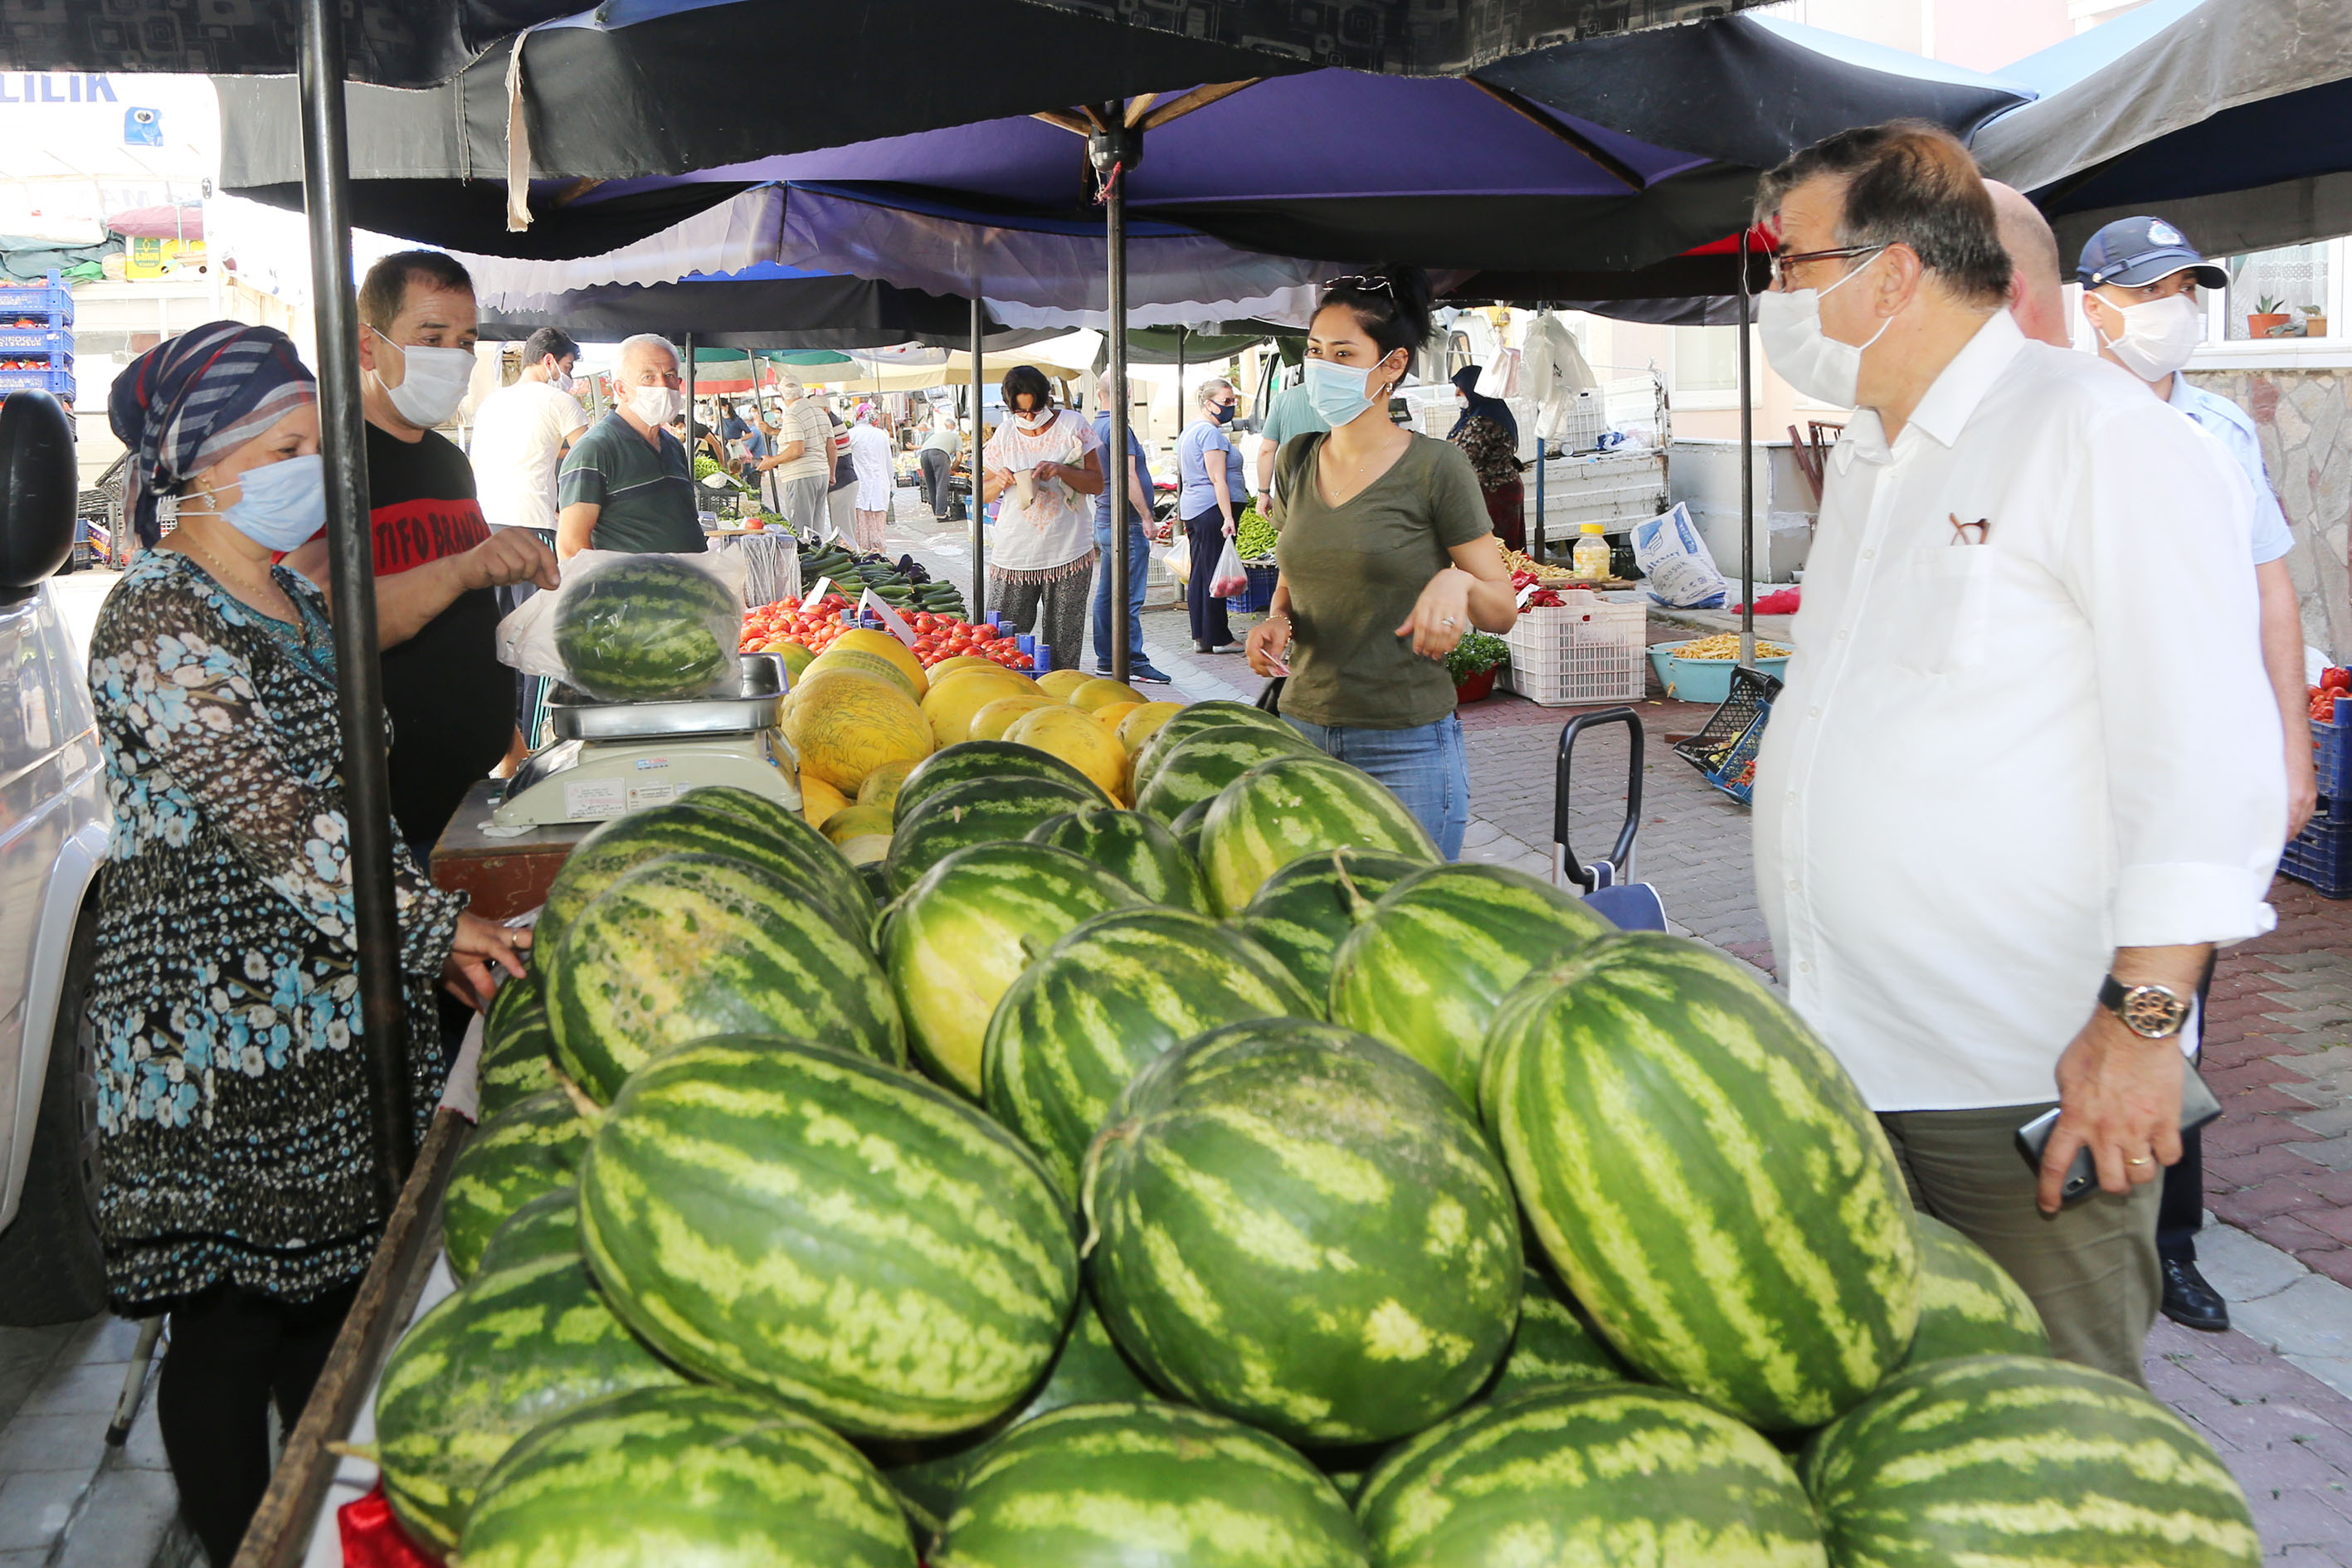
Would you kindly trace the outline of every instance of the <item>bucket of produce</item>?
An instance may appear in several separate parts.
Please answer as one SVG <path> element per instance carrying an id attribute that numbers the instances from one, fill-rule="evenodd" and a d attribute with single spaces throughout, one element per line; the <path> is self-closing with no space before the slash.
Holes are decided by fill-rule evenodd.
<path id="1" fill-rule="evenodd" d="M 1653 645 L 1648 653 L 1667 697 L 1685 701 L 1719 703 L 1729 695 L 1732 670 L 1738 664 L 1739 640 L 1738 634 L 1725 633 L 1690 641 Z M 1758 638 L 1753 668 L 1776 679 L 1782 678 L 1792 650 Z"/>

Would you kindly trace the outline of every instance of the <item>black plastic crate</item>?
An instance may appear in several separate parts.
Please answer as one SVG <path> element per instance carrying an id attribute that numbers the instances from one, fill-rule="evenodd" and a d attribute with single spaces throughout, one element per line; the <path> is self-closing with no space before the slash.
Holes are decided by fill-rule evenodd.
<path id="1" fill-rule="evenodd" d="M 1674 744 L 1674 751 L 1698 769 L 1707 783 L 1743 805 L 1752 804 L 1753 762 L 1769 718 L 1771 703 L 1783 688 L 1780 679 L 1743 667 L 1733 670 L 1728 696 L 1699 732 Z"/>

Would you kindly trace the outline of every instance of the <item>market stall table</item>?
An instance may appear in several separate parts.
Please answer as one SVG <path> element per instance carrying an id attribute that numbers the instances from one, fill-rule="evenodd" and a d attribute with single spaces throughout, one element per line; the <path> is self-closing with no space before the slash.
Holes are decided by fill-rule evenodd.
<path id="1" fill-rule="evenodd" d="M 587 820 L 491 836 L 491 813 L 505 787 L 502 780 L 485 779 L 475 785 L 433 849 L 429 872 L 436 887 L 472 894 L 471 912 L 491 920 L 503 920 L 538 907 L 570 851 L 599 824 Z"/>

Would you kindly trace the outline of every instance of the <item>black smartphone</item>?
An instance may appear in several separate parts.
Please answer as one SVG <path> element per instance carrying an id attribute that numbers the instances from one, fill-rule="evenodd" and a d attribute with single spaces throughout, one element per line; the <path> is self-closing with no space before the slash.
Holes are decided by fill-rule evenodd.
<path id="1" fill-rule="evenodd" d="M 2221 1116 L 2222 1108 L 2193 1068 L 2186 1072 L 2183 1087 L 2180 1131 L 2184 1133 L 2202 1127 Z M 2018 1129 L 2014 1139 L 2021 1154 L 2036 1173 L 2040 1172 L 2046 1145 L 2061 1112 L 2054 1108 Z M 2062 1206 L 2074 1203 L 2097 1190 L 2098 1179 L 2094 1157 L 2088 1146 L 2079 1150 L 2062 1184 Z"/>

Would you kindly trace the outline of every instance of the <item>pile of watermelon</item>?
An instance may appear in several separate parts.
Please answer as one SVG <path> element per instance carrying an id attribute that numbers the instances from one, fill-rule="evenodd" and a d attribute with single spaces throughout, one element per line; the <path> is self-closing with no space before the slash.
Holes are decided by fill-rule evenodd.
<path id="1" fill-rule="evenodd" d="M 375 1405 L 386 1492 L 411 1535 L 467 1565 L 709 1563 L 951 1568 L 1948 1568 L 1993 1563 L 2254 1565 L 2261 1554 L 2240 1488 L 2203 1440 L 2137 1386 L 2053 1360 L 2031 1301 L 1982 1250 L 1909 1207 L 1889 1147 L 1844 1073 L 1786 1005 L 1710 948 L 1606 927 L 1572 897 L 1504 868 L 1446 864 L 1382 787 L 1243 704 L 1195 703 L 1136 731 L 1116 790 L 1048 753 L 1002 739 L 945 745 L 896 781 L 882 876 L 864 875 L 802 816 L 742 792 L 709 787 L 607 825 L 577 849 L 550 893 L 530 978 L 500 994 L 487 1028 L 483 1122 L 450 1183 L 446 1239 L 466 1281 L 394 1350 Z"/>

